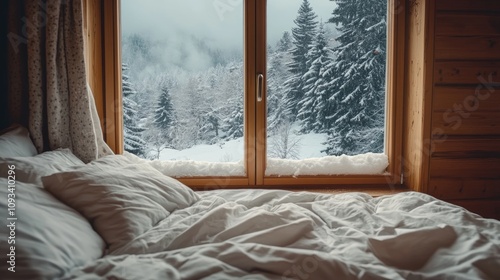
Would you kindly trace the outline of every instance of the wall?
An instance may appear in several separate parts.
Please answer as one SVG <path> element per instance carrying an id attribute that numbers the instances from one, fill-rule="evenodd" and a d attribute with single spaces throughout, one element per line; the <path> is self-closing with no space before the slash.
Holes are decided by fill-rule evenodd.
<path id="1" fill-rule="evenodd" d="M 477 1 L 459 0 L 416 0 L 411 2 L 413 6 L 407 29 L 407 76 L 406 128 L 408 133 L 405 142 L 405 154 L 407 161 L 408 178 L 407 183 L 410 188 L 428 193 L 434 196 L 466 207 L 485 216 L 500 218 L 500 133 L 500 1 L 486 0 Z"/>
<path id="2" fill-rule="evenodd" d="M 0 1 L 0 47 L 1 45 L 0 52 L 0 131 L 8 125 L 8 120 L 7 97 L 8 86 L 7 83 L 7 52 L 6 50 L 8 46 L 7 31 L 7 21 L 8 1 Z"/>
<path id="3" fill-rule="evenodd" d="M 500 86 L 494 86 L 493 82 L 500 82 L 500 1 L 472 1 L 440 0 L 436 8 L 435 23 L 434 70 L 432 120 L 431 130 L 442 134 L 441 139 L 434 141 L 435 146 L 431 152 L 429 192 L 438 195 L 448 193 L 455 198 L 481 198 L 500 194 Z"/>

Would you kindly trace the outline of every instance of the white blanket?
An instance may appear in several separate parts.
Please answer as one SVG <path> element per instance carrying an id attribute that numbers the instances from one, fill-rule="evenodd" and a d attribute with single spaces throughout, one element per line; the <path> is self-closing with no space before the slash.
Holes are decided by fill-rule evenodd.
<path id="1" fill-rule="evenodd" d="M 200 193 L 202 198 L 190 207 L 176 211 L 139 237 L 105 257 L 86 267 L 73 270 L 68 279 L 258 279 L 423 279 L 500 279 L 500 222 L 481 218 L 456 206 L 435 199 L 423 194 L 410 192 L 376 198 L 360 193 L 333 195 L 281 191 L 247 190 L 219 190 Z"/>

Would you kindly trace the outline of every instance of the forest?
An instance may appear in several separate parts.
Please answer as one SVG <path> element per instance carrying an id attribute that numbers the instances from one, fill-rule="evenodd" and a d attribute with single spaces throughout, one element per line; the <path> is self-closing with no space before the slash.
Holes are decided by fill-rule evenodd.
<path id="1" fill-rule="evenodd" d="M 326 155 L 354 155 L 368 153 L 382 153 L 384 149 L 385 109 L 387 0 L 333 0 L 331 17 L 325 22 L 320 21 L 308 0 L 303 0 L 297 12 L 293 28 L 284 31 L 277 43 L 267 47 L 267 120 L 269 143 L 268 153 L 270 157 L 298 159 L 291 134 L 298 136 L 314 133 L 326 135 L 322 151 Z M 222 145 L 226 142 L 243 137 L 243 117 L 244 77 L 242 52 L 225 52 L 211 47 L 203 40 L 192 36 L 187 38 L 189 46 L 171 53 L 178 58 L 163 64 L 157 54 L 167 50 L 170 43 L 140 34 L 131 34 L 122 38 L 122 78 L 125 150 L 144 158 L 158 159 L 163 149 L 183 150 L 199 145 Z M 195 51 L 208 67 L 200 71 L 185 68 L 187 53 Z"/>

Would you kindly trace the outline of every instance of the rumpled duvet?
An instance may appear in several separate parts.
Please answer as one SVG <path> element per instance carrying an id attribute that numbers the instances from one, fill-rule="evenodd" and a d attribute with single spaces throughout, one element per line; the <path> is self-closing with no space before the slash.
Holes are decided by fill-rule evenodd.
<path id="1" fill-rule="evenodd" d="M 421 193 L 409 192 L 375 198 L 363 193 L 327 194 L 273 190 L 219 190 L 200 192 L 201 199 L 189 207 L 176 211 L 130 242 L 102 258 L 86 266 L 74 269 L 66 279 L 290 279 L 500 279 L 500 221 L 482 218 L 461 208 Z"/>

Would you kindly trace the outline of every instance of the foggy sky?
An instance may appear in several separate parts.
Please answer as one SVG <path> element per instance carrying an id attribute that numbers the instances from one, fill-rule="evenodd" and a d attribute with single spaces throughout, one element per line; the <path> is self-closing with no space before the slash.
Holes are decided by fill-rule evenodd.
<path id="1" fill-rule="evenodd" d="M 243 40 L 243 9 L 242 0 L 121 0 L 122 12 L 122 32 L 123 36 L 135 33 L 147 34 L 156 38 L 174 38 L 180 35 L 192 34 L 207 41 L 210 46 L 221 49 L 228 49 L 241 48 Z M 274 45 L 284 31 L 290 31 L 294 25 L 293 20 L 297 17 L 297 12 L 302 0 L 268 0 L 268 44 Z M 318 16 L 318 20 L 322 19 L 325 23 L 330 17 L 335 3 L 328 0 L 310 0 L 311 5 Z"/>

